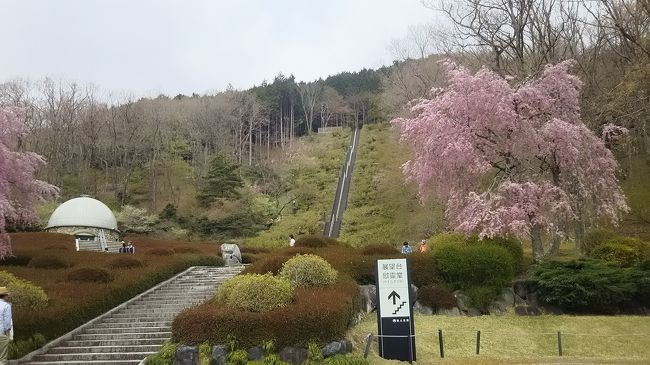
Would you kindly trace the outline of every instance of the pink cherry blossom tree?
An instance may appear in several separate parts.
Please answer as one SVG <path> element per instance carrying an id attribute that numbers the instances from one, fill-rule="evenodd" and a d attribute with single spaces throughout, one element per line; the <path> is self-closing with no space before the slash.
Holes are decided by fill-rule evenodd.
<path id="1" fill-rule="evenodd" d="M 579 253 L 585 224 L 598 220 L 616 223 L 628 209 L 616 176 L 617 163 L 605 144 L 587 128 L 581 120 L 579 102 L 581 81 L 569 72 L 572 61 L 546 66 L 542 74 L 520 85 L 514 86 L 501 76 L 485 68 L 473 74 L 455 63 L 445 61 L 449 83 L 446 88 L 433 90 L 433 98 L 414 101 L 411 118 L 397 118 L 391 122 L 399 127 L 402 141 L 414 147 L 414 158 L 405 164 L 404 169 L 407 178 L 417 183 L 421 197 L 425 199 L 432 195 L 447 203 L 446 215 L 451 225 L 458 231 L 483 237 L 510 235 L 531 239 L 534 257 L 539 261 L 545 254 L 542 239 L 544 232 L 553 238 L 561 235 L 568 224 L 573 225 L 576 233 L 576 246 Z"/>
<path id="2" fill-rule="evenodd" d="M 45 165 L 45 161 L 40 155 L 30 152 L 23 152 L 17 151 L 20 143 L 20 138 L 25 132 L 24 115 L 21 109 L 15 108 L 0 108 L 0 259 L 11 254 L 10 239 L 5 230 L 6 222 L 19 223 L 31 223 L 37 221 L 34 205 L 37 202 L 47 198 L 53 197 L 58 194 L 58 188 L 45 182 L 35 179 L 35 174 L 38 168 Z"/>

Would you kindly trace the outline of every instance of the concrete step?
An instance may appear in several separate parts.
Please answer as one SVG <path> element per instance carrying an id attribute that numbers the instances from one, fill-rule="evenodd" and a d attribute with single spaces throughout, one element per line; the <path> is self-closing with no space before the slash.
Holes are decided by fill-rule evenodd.
<path id="1" fill-rule="evenodd" d="M 94 361 L 53 361 L 33 362 L 21 363 L 21 365 L 136 365 L 140 364 L 141 360 L 103 360 L 101 361 L 98 360 Z"/>
<path id="2" fill-rule="evenodd" d="M 171 337 L 171 332 L 155 332 L 147 333 L 135 332 L 131 332 L 100 334 L 80 334 L 74 336 L 74 340 L 115 340 L 138 339 L 167 339 Z"/>
<path id="3" fill-rule="evenodd" d="M 35 361 L 83 361 L 106 360 L 141 360 L 156 352 L 150 351 L 142 351 L 138 352 L 124 352 L 102 353 L 88 353 L 66 354 L 51 354 L 39 355 L 35 357 Z"/>
<path id="4" fill-rule="evenodd" d="M 109 340 L 74 340 L 66 341 L 62 343 L 63 346 L 78 347 L 86 346 L 90 347 L 97 346 L 130 346 L 149 345 L 153 345 L 160 346 L 164 343 L 165 339 L 161 338 L 154 338 L 150 339 L 131 339 Z"/>
<path id="5" fill-rule="evenodd" d="M 52 348 L 47 352 L 50 354 L 68 354 L 91 353 L 109 353 L 122 352 L 127 353 L 136 352 L 155 352 L 159 350 L 161 346 L 159 345 L 127 345 L 125 346 L 94 346 L 90 347 L 86 346 L 82 347 L 56 347 Z"/>
<path id="6" fill-rule="evenodd" d="M 83 333 L 92 334 L 102 334 L 125 333 L 148 333 L 165 332 L 169 332 L 171 328 L 170 326 L 160 326 L 156 327 L 129 327 L 107 328 L 92 328 L 88 329 Z"/>
<path id="7" fill-rule="evenodd" d="M 94 326 L 96 328 L 115 328 L 136 327 L 170 327 L 172 321 L 143 322 L 137 321 L 133 321 L 131 322 L 107 322 L 99 323 Z"/>

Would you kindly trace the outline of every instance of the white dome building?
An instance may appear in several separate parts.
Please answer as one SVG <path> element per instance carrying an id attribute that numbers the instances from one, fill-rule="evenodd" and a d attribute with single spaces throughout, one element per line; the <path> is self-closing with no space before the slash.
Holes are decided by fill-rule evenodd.
<path id="1" fill-rule="evenodd" d="M 67 233 L 73 235 L 80 241 L 96 241 L 100 240 L 109 241 L 119 241 L 119 232 L 116 219 L 110 208 L 100 201 L 86 196 L 83 196 L 66 201 L 54 210 L 45 229 L 49 232 Z"/>

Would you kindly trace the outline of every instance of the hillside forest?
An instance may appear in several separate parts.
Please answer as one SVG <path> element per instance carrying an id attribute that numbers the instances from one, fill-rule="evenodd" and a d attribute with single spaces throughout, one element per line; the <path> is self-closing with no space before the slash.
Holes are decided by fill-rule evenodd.
<path id="1" fill-rule="evenodd" d="M 21 107 L 27 132 L 20 138 L 17 149 L 39 153 L 48 161 L 37 177 L 60 188 L 59 202 L 84 194 L 94 195 L 122 215 L 125 231 L 193 235 L 222 239 L 250 237 L 281 224 L 282 215 L 310 213 L 301 226 L 282 228 L 304 230 L 296 233 L 316 233 L 329 207 L 325 192 L 332 191 L 349 136 L 347 128 L 386 123 L 395 117 L 411 117 L 413 103 L 448 84 L 442 60 L 451 60 L 474 72 L 484 67 L 506 78 L 514 87 L 540 75 L 546 65 L 574 59 L 571 71 L 583 81 L 580 103 L 582 121 L 599 137 L 606 123 L 626 128 L 629 133 L 615 142 L 606 142 L 620 165 L 618 176 L 631 209 L 623 228 L 647 234 L 650 218 L 650 135 L 650 3 L 646 0 L 556 1 L 434 0 L 422 2 L 425 11 L 444 16 L 446 23 L 413 25 L 404 36 L 389 43 L 395 62 L 381 68 L 344 72 L 307 82 L 283 73 L 246 90 L 230 88 L 204 94 L 145 97 L 105 95 L 98 86 L 78 81 L 49 78 L 38 80 L 14 79 L 0 82 L 0 107 Z M 417 189 L 393 173 L 376 175 L 365 179 L 367 186 L 407 185 L 399 196 L 417 206 Z M 376 164 L 388 164 L 395 173 L 418 146 L 399 147 L 399 156 L 386 152 L 372 154 L 386 159 L 368 162 L 366 171 L 377 171 Z M 418 202 L 427 209 L 413 208 L 409 210 L 440 217 L 439 201 Z M 376 136 L 386 146 L 397 145 L 397 133 L 384 126 L 387 135 Z M 447 230 L 444 222 L 421 218 L 436 230 Z M 42 220 L 55 208 L 56 202 L 41 207 Z M 344 127 L 326 135 L 318 134 L 318 129 L 329 127 Z M 10 223 L 11 230 L 39 228 Z M 291 232 L 274 235 L 275 241 Z M 362 225 L 363 216 L 353 217 Z"/>

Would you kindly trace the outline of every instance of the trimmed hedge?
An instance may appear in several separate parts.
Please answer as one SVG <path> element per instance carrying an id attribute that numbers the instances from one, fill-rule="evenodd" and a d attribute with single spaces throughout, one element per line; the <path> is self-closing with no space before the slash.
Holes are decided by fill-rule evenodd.
<path id="1" fill-rule="evenodd" d="M 287 255 L 275 255 L 273 256 L 268 256 L 260 260 L 256 260 L 254 265 L 248 266 L 241 274 L 263 274 L 270 273 L 276 275 L 280 272 L 284 263 L 291 257 Z"/>
<path id="2" fill-rule="evenodd" d="M 650 272 L 639 267 L 621 268 L 600 260 L 585 259 L 567 262 L 548 262 L 538 265 L 532 275 L 531 280 L 537 288 L 540 299 L 547 304 L 557 306 L 568 312 L 577 313 L 609 314 L 623 312 L 629 306 L 639 306 L 650 307 Z"/>
<path id="3" fill-rule="evenodd" d="M 191 247 L 177 247 L 173 249 L 174 252 L 180 254 L 197 254 L 201 253 L 201 250 L 197 249 L 199 248 Z"/>
<path id="4" fill-rule="evenodd" d="M 608 230 L 604 229 L 593 229 L 586 232 L 583 242 L 583 249 L 586 254 L 590 255 L 594 249 L 603 244 L 611 239 L 618 237 L 618 234 Z"/>
<path id="5" fill-rule="evenodd" d="M 46 246 L 45 245 L 44 250 L 69 250 L 71 247 L 68 246 L 63 244 L 52 244 L 50 245 Z"/>
<path id="6" fill-rule="evenodd" d="M 463 247 L 449 246 L 441 248 L 436 255 L 436 265 L 441 278 L 454 289 L 467 289 L 473 287 L 483 287 L 500 288 L 509 285 L 514 275 L 514 260 L 508 251 L 501 247 L 485 245 L 476 245 Z"/>
<path id="7" fill-rule="evenodd" d="M 6 286 L 9 292 L 10 292 L 12 304 L 17 307 L 21 307 L 33 309 L 41 309 L 47 306 L 49 299 L 44 290 L 40 287 L 26 280 L 21 279 L 8 272 L 0 271 L 0 286 Z"/>
<path id="8" fill-rule="evenodd" d="M 622 267 L 629 267 L 639 263 L 645 258 L 642 252 L 636 248 L 620 243 L 615 243 L 609 242 L 596 247 L 591 253 L 591 257 L 613 263 Z"/>
<path id="9" fill-rule="evenodd" d="M 407 258 L 409 262 L 411 282 L 418 287 L 440 283 L 441 280 L 436 269 L 436 261 L 434 256 L 429 254 L 421 254 L 415 253 L 408 256 Z"/>
<path id="10" fill-rule="evenodd" d="M 321 257 L 314 255 L 309 254 L 305 255 L 297 255 L 284 263 L 279 275 L 287 280 L 293 285 L 299 287 L 319 287 L 333 284 L 336 280 L 338 273 L 328 262 Z"/>
<path id="11" fill-rule="evenodd" d="M 291 284 L 287 279 L 267 274 L 246 274 L 236 276 L 223 283 L 219 288 L 217 294 L 217 301 L 239 310 L 255 312 L 265 312 L 279 308 L 285 307 L 291 302 L 294 293 Z"/>
<path id="12" fill-rule="evenodd" d="M 94 268 L 79 268 L 70 272 L 65 276 L 68 281 L 92 282 L 99 283 L 108 283 L 113 281 L 113 277 L 111 273 L 106 270 L 102 269 Z"/>
<path id="13" fill-rule="evenodd" d="M 514 261 L 514 266 L 515 272 L 520 272 L 523 268 L 523 261 L 524 255 L 522 243 L 518 239 L 510 237 L 497 237 L 480 239 L 474 236 L 467 239 L 467 245 L 481 245 L 496 246 L 501 247 L 505 249 L 509 252 L 512 257 Z"/>
<path id="14" fill-rule="evenodd" d="M 291 346 L 306 346 L 308 342 L 314 341 L 322 344 L 345 336 L 349 324 L 360 307 L 359 291 L 355 282 L 350 277 L 340 276 L 336 285 L 316 289 L 298 288 L 295 295 L 295 301 L 286 307 L 271 311 L 261 313 L 237 310 L 217 302 L 207 303 L 187 310 L 179 314 L 173 321 L 172 329 L 174 341 L 190 344 L 196 344 L 206 341 L 213 343 L 225 343 L 230 336 L 235 337 L 243 348 L 251 347 L 272 339 L 278 347 Z"/>
<path id="15" fill-rule="evenodd" d="M 121 256 L 112 260 L 108 263 L 108 267 L 115 269 L 125 269 L 143 267 L 144 263 L 139 259 L 129 256 Z"/>
<path id="16" fill-rule="evenodd" d="M 417 294 L 418 299 L 422 304 L 432 308 L 434 312 L 440 309 L 451 309 L 457 305 L 457 301 L 454 295 L 445 288 L 440 286 L 432 285 L 426 285 L 418 289 Z"/>
<path id="17" fill-rule="evenodd" d="M 147 251 L 147 253 L 151 255 L 164 256 L 169 256 L 174 255 L 175 251 L 173 249 L 165 248 L 155 248 Z"/>
<path id="18" fill-rule="evenodd" d="M 72 266 L 69 262 L 57 256 L 51 255 L 42 255 L 31 259 L 27 266 L 29 267 L 43 269 L 61 269 L 68 268 Z"/>
<path id="19" fill-rule="evenodd" d="M 0 263 L 1 266 L 27 266 L 31 260 L 32 258 L 31 256 L 23 255 L 17 255 L 13 256 L 8 256 L 3 259 Z"/>

